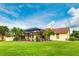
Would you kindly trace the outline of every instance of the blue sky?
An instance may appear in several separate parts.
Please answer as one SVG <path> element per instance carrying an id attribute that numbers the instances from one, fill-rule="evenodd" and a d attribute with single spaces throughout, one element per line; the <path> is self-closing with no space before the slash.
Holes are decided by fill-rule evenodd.
<path id="1" fill-rule="evenodd" d="M 28 28 L 34 27 L 43 28 L 47 26 L 51 26 L 51 25 L 55 27 L 61 27 L 61 25 L 63 25 L 65 21 L 69 20 L 74 17 L 72 15 L 68 13 L 69 10 L 74 7 L 75 9 L 79 8 L 79 4 L 75 4 L 63 3 L 3 3 L 1 4 L 0 5 L 0 25 L 4 25 L 9 26 L 9 28 L 13 27 Z"/>

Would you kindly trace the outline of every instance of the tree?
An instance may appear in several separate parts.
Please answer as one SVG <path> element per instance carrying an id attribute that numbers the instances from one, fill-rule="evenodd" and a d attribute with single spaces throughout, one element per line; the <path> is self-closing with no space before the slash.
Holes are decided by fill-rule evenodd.
<path id="1" fill-rule="evenodd" d="M 19 28 L 14 27 L 14 28 L 11 29 L 11 31 L 15 36 L 18 35 L 23 35 L 24 34 L 24 30 Z"/>
<path id="2" fill-rule="evenodd" d="M 19 28 L 14 27 L 14 28 L 11 29 L 11 31 L 14 35 L 16 37 L 20 39 L 22 35 L 23 37 L 24 33 L 24 30 Z"/>
<path id="3" fill-rule="evenodd" d="M 42 35 L 40 31 L 39 33 L 36 33 L 36 42 L 38 42 L 42 41 L 41 36 Z"/>
<path id="4" fill-rule="evenodd" d="M 43 35 L 46 36 L 46 40 L 50 40 L 50 35 L 54 35 L 55 34 L 53 30 L 49 29 L 45 30 L 43 33 Z"/>
<path id="5" fill-rule="evenodd" d="M 77 41 L 77 38 L 74 36 L 70 36 L 69 40 L 72 41 Z"/>
<path id="6" fill-rule="evenodd" d="M 9 30 L 7 26 L 0 26 L 0 31 L 1 39 L 4 40 L 4 36 L 9 32 Z"/>
<path id="7" fill-rule="evenodd" d="M 17 35 L 17 28 L 15 27 L 11 29 L 11 31 L 13 35 Z"/>
<path id="8" fill-rule="evenodd" d="M 73 31 L 74 32 L 70 35 L 72 36 L 76 36 L 74 37 L 79 38 L 79 31 Z"/>
<path id="9" fill-rule="evenodd" d="M 75 41 L 79 40 L 79 31 L 73 31 L 73 32 L 70 36 L 69 40 L 71 40 Z"/>

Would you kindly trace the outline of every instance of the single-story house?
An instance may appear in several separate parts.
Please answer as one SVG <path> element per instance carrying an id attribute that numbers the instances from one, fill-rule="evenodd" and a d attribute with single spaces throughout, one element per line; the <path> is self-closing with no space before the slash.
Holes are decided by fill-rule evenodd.
<path id="1" fill-rule="evenodd" d="M 54 31 L 55 35 L 50 35 L 50 40 L 65 41 L 68 40 L 70 35 L 70 29 L 68 28 L 51 28 L 52 31 Z M 36 34 L 39 33 L 41 35 L 39 37 L 41 40 L 45 40 L 45 35 L 44 37 L 42 33 L 46 30 L 47 30 L 47 28 L 45 29 L 33 28 L 29 28 L 31 29 L 26 29 L 25 36 L 25 38 L 29 41 L 34 41 L 32 40 L 36 39 Z"/>
<path id="2" fill-rule="evenodd" d="M 69 39 L 70 33 L 70 29 L 68 28 L 54 28 L 56 29 L 52 29 L 55 33 L 55 35 L 51 35 L 50 38 L 50 40 L 54 40 L 61 41 L 65 41 Z"/>

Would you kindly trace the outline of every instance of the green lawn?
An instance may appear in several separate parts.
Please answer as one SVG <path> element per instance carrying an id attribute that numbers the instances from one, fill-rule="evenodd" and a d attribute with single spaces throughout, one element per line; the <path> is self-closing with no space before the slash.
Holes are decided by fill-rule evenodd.
<path id="1" fill-rule="evenodd" d="M 68 42 L 55 41 L 49 42 L 7 42 L 3 41 L 5 42 L 0 42 L 0 55 L 3 56 L 66 56 L 64 55 L 69 56 L 75 55 L 73 56 L 79 56 L 79 42 L 78 41 Z"/>

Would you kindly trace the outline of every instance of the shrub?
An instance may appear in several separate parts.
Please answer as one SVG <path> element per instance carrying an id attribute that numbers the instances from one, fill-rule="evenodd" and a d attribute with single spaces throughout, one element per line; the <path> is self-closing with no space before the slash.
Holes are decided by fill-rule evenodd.
<path id="1" fill-rule="evenodd" d="M 40 42 L 40 39 L 37 35 L 36 38 L 36 42 Z"/>
<path id="2" fill-rule="evenodd" d="M 72 41 L 77 41 L 77 38 L 74 36 L 70 36 L 69 40 Z"/>

